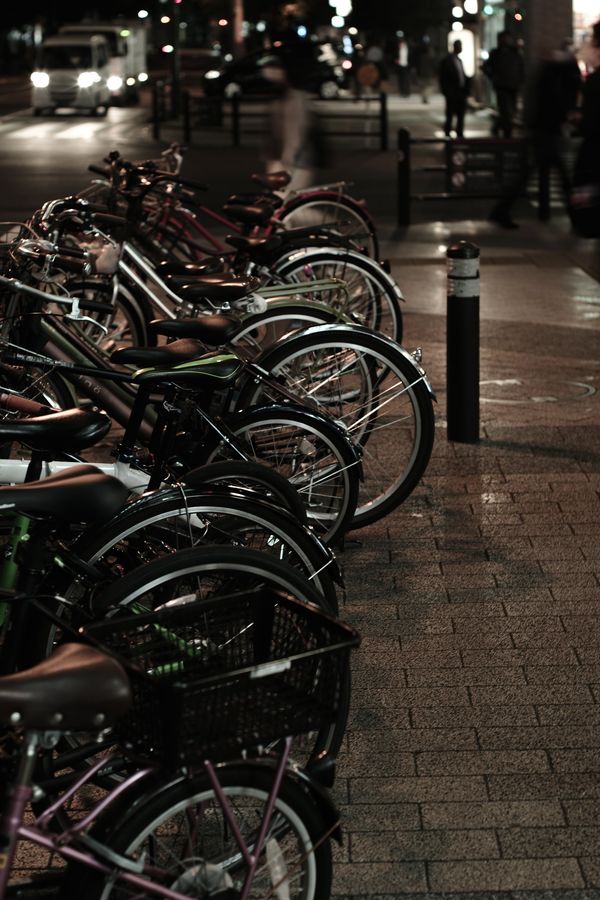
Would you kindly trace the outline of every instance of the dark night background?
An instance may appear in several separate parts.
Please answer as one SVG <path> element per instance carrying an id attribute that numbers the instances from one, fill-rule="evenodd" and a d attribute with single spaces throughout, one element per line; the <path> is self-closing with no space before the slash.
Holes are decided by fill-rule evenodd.
<path id="1" fill-rule="evenodd" d="M 146 5 L 152 13 L 153 6 L 164 9 L 164 5 L 156 0 L 104 0 L 101 4 L 87 3 L 83 0 L 25 0 L 25 2 L 3 4 L 3 25 L 18 25 L 41 20 L 50 27 L 69 21 L 77 21 L 86 16 L 109 18 L 119 15 L 127 17 L 136 15 L 139 8 Z M 401 28 L 408 34 L 417 36 L 425 31 L 427 27 L 442 21 L 449 16 L 450 0 L 422 0 L 418 3 L 403 0 L 354 0 L 354 9 L 347 22 L 363 28 L 384 30 Z M 225 0 L 182 0 L 181 10 L 200 20 L 230 13 L 230 4 Z M 271 16 L 277 4 L 263 0 L 245 0 L 245 17 L 251 21 Z M 328 22 L 333 11 L 326 0 L 312 0 L 308 4 L 308 21 L 312 24 L 323 24 Z"/>

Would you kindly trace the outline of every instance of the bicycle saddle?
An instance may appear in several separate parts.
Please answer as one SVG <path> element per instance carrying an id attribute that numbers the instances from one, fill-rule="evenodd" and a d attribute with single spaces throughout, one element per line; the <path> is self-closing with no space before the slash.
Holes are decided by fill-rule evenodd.
<path id="1" fill-rule="evenodd" d="M 16 725 L 35 730 L 85 731 L 104 729 L 110 726 L 130 709 L 132 697 L 129 679 L 121 664 L 115 659 L 87 645 L 70 643 L 58 647 L 51 656 L 30 669 L 0 678 L 0 722 L 3 726 Z"/>
<path id="2" fill-rule="evenodd" d="M 169 275 L 187 275 L 192 278 L 198 275 L 203 275 L 219 273 L 223 272 L 223 264 L 219 258 L 214 258 L 201 263 L 188 263 L 181 261 L 162 260 L 157 267 L 157 272 L 161 277 Z"/>
<path id="3" fill-rule="evenodd" d="M 175 287 L 179 295 L 188 299 L 203 299 L 219 303 L 234 302 L 251 293 L 260 286 L 260 280 L 252 277 L 239 277 L 215 273 L 192 278 L 188 276 L 169 276 L 167 280 L 171 286 Z"/>
<path id="4" fill-rule="evenodd" d="M 147 366 L 151 367 L 158 366 L 169 367 L 184 363 L 202 356 L 206 352 L 204 347 L 196 340 L 181 340 L 159 347 L 129 347 L 119 348 L 110 355 L 111 362 L 124 365 Z"/>
<path id="5" fill-rule="evenodd" d="M 148 330 L 150 334 L 161 335 L 174 338 L 187 338 L 196 339 L 211 347 L 219 346 L 230 341 L 242 327 L 238 319 L 221 315 L 187 318 L 179 320 L 154 320 L 149 323 Z"/>
<path id="6" fill-rule="evenodd" d="M 262 206 L 267 204 L 273 209 L 279 209 L 283 204 L 283 199 L 275 195 L 245 194 L 232 194 L 227 199 L 227 204 L 246 205 L 254 206 L 258 205 Z"/>
<path id="7" fill-rule="evenodd" d="M 0 508 L 12 507 L 23 515 L 49 517 L 68 523 L 79 522 L 92 523 L 106 521 L 116 514 L 123 506 L 129 494 L 128 488 L 115 477 L 103 474 L 92 465 L 71 466 L 63 472 L 58 472 L 42 480 L 15 485 L 0 487 Z"/>
<path id="8" fill-rule="evenodd" d="M 111 425 L 111 419 L 104 414 L 75 409 L 45 415 L 20 419 L 0 420 L 0 442 L 16 440 L 36 450 L 43 451 L 78 450 L 94 445 L 109 432 Z"/>
<path id="9" fill-rule="evenodd" d="M 262 174 L 258 173 L 251 174 L 251 179 L 266 188 L 273 191 L 280 190 L 287 186 L 291 180 L 291 174 L 284 170 L 280 170 L 275 172 Z"/>
<path id="10" fill-rule="evenodd" d="M 223 206 L 223 211 L 232 221 L 250 225 L 257 225 L 262 226 L 268 224 L 272 217 L 274 211 L 272 206 L 234 204 L 228 203 Z"/>
<path id="11" fill-rule="evenodd" d="M 258 257 L 261 252 L 269 253 L 278 249 L 283 245 L 284 240 L 281 236 L 276 234 L 265 237 L 254 237 L 228 234 L 225 239 L 228 244 L 240 251 L 250 254 L 254 257 Z"/>

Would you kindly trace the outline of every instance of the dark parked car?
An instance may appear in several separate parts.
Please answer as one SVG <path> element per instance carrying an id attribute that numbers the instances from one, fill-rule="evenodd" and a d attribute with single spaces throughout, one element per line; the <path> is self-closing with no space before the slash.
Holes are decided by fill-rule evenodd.
<path id="1" fill-rule="evenodd" d="M 230 97 L 237 94 L 246 95 L 273 95 L 283 88 L 284 78 L 280 60 L 275 51 L 267 49 L 252 53 L 242 58 L 208 70 L 204 74 L 204 91 L 207 96 L 220 96 Z M 332 66 L 328 61 L 316 60 L 313 67 L 307 88 L 325 99 L 336 97 L 344 83 L 344 70 L 339 66 Z"/>

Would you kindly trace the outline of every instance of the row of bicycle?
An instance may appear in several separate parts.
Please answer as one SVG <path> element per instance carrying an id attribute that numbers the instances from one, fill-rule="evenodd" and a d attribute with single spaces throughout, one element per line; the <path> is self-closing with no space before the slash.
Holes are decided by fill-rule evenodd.
<path id="1" fill-rule="evenodd" d="M 330 545 L 395 508 L 411 493 L 426 467 L 434 435 L 431 392 L 419 359 L 389 336 L 373 329 L 393 320 L 373 279 L 352 282 L 353 264 L 388 275 L 345 235 L 339 221 L 281 230 L 269 195 L 232 198 L 226 211 L 250 233 L 227 238 L 230 252 L 192 260 L 201 251 L 188 223 L 200 217 L 195 184 L 151 163 L 132 164 L 112 153 L 100 178 L 81 196 L 52 201 L 11 232 L 3 257 L 1 351 L 0 440 L 8 450 L 0 463 L 0 505 L 5 536 L 1 705 L 3 782 L 13 785 L 1 828 L 6 864 L 0 868 L 0 897 L 6 885 L 17 834 L 57 852 L 70 863 L 66 877 L 46 874 L 42 888 L 63 896 L 264 897 L 327 897 L 331 881 L 330 839 L 339 833 L 338 817 L 324 789 L 344 733 L 350 695 L 348 653 L 359 638 L 336 619 L 341 576 Z M 111 464 L 83 464 L 116 421 L 124 429 Z M 97 796 L 92 810 L 77 818 L 69 804 L 90 784 Z M 269 255 L 283 249 L 298 266 L 295 277 L 270 264 Z M 30 799 L 37 817 L 33 828 L 22 824 L 22 812 Z M 30 450 L 25 460 L 14 449 L 21 444 Z"/>

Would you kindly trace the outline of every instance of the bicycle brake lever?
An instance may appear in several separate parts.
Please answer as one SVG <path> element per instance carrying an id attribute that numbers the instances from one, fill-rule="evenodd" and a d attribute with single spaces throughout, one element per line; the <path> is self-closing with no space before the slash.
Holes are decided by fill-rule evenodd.
<path id="1" fill-rule="evenodd" d="M 74 313 L 66 313 L 64 317 L 71 320 L 79 322 L 87 322 L 93 325 L 103 332 L 104 334 L 108 334 L 108 328 L 100 323 L 96 320 L 91 317 L 87 316 L 82 316 L 78 312 Z"/>

